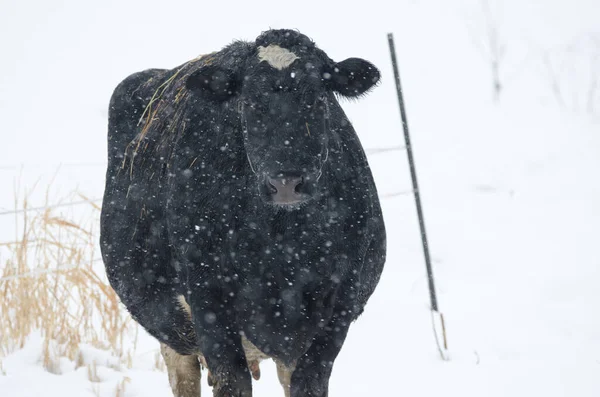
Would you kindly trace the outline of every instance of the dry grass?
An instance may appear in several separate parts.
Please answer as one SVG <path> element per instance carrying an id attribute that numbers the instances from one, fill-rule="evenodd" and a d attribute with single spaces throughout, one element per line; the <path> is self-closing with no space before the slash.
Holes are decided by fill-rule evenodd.
<path id="1" fill-rule="evenodd" d="M 131 382 L 130 378 L 125 376 L 120 383 L 118 383 L 115 389 L 115 397 L 125 397 L 126 385 Z"/>
<path id="2" fill-rule="evenodd" d="M 31 332 L 40 331 L 44 340 L 43 365 L 50 372 L 59 373 L 59 358 L 64 357 L 76 360 L 81 342 L 109 351 L 127 364 L 131 364 L 134 346 L 126 342 L 135 337 L 137 327 L 120 303 L 118 297 L 107 283 L 97 246 L 98 237 L 99 209 L 95 204 L 81 205 L 76 208 L 66 207 L 36 211 L 27 210 L 31 192 L 20 197 L 15 193 L 15 208 L 26 211 L 15 211 L 15 239 L 8 242 L 0 242 L 0 342 L 0 357 L 22 348 Z M 85 197 L 75 193 L 63 199 L 68 200 Z M 46 193 L 46 206 L 50 195 L 48 189 Z M 91 379 L 95 372 L 90 369 Z"/>
<path id="3" fill-rule="evenodd" d="M 95 383 L 99 383 L 103 380 L 98 376 L 97 366 L 96 362 L 93 362 L 87 366 L 88 376 L 88 380 L 91 382 Z"/>

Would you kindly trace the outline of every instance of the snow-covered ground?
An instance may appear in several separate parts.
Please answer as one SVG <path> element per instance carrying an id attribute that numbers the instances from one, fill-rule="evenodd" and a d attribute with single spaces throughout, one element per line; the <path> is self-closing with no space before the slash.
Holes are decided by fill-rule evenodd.
<path id="1" fill-rule="evenodd" d="M 419 234 L 405 152 L 397 150 L 369 156 L 382 201 L 388 232 L 388 259 L 382 281 L 362 317 L 354 325 L 333 370 L 330 396 L 600 396 L 600 116 L 558 107 L 539 61 L 544 50 L 559 48 L 579 35 L 596 29 L 600 3 L 594 0 L 531 2 L 508 0 L 495 7 L 507 45 L 507 84 L 499 105 L 492 104 L 488 68 L 473 42 L 479 38 L 480 14 L 477 1 L 401 1 L 394 4 L 377 0 L 366 2 L 249 2 L 209 4 L 203 2 L 105 1 L 100 3 L 23 1 L 3 2 L 0 17 L 0 93 L 1 134 L 0 179 L 0 212 L 13 208 L 12 182 L 23 163 L 22 185 L 48 182 L 62 162 L 54 183 L 56 197 L 77 187 L 91 198 L 101 198 L 104 180 L 106 107 L 112 88 L 128 73 L 150 67 L 173 67 L 194 56 L 220 48 L 234 38 L 252 39 L 268 27 L 297 28 L 313 38 L 334 60 L 360 55 L 382 68 L 383 84 L 361 102 L 343 103 L 366 148 L 392 147 L 403 144 L 385 33 L 395 33 L 441 308 L 446 318 L 451 361 L 440 361 L 432 333 L 427 287 Z M 155 369 L 156 342 L 141 333 L 131 370 L 117 363 L 104 352 L 82 345 L 82 356 L 96 363 L 98 382 L 91 382 L 87 367 L 63 360 L 60 375 L 45 372 L 41 364 L 42 338 L 34 333 L 24 348 L 0 360 L 0 396 L 114 396 L 117 387 L 125 383 L 125 396 L 171 396 L 166 374 Z M 254 395 L 282 395 L 272 364 L 265 362 Z M 0 217 L 0 242 L 14 237 L 12 217 Z M 204 380 L 203 396 L 211 395 Z"/>

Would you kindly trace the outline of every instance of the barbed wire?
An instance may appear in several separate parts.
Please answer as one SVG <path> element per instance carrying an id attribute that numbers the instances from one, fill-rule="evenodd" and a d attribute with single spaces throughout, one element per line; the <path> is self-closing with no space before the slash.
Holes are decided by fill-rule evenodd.
<path id="1" fill-rule="evenodd" d="M 79 163 L 75 162 L 73 163 L 63 163 L 50 165 L 41 163 L 12 165 L 0 165 L 0 171 L 14 171 L 23 170 L 27 168 L 47 168 L 52 166 L 61 168 L 84 167 L 97 167 L 101 166 L 106 167 L 107 163 L 105 162 L 81 162 Z"/>
<path id="2" fill-rule="evenodd" d="M 98 203 L 102 202 L 102 198 L 93 198 L 95 199 L 73 201 L 71 202 L 54 204 L 52 205 L 42 206 L 12 210 L 8 210 L 0 211 L 0 216 L 5 215 L 11 215 L 23 213 L 31 211 L 41 211 L 49 209 L 74 206 L 83 204 Z M 388 152 L 404 150 L 406 146 L 395 146 L 393 147 L 369 148 L 365 150 L 368 155 L 375 155 Z M 63 164 L 60 164 L 60 167 L 91 166 L 106 166 L 106 163 L 67 163 Z M 25 165 L 19 166 L 0 166 L 0 170 L 16 170 L 23 169 Z M 408 193 L 402 192 L 398 192 L 385 195 L 382 197 L 393 197 Z M 31 165 L 27 165 L 27 167 L 47 167 L 47 165 L 41 164 L 35 164 Z"/>
<path id="3" fill-rule="evenodd" d="M 103 199 L 97 198 L 96 199 L 82 200 L 76 201 L 45 206 L 34 207 L 0 212 L 0 216 L 5 215 L 17 214 L 32 211 L 42 211 L 48 209 L 73 206 L 84 204 L 97 203 L 101 203 Z M 412 194 L 413 193 L 412 189 L 407 191 L 404 191 L 382 194 L 381 197 L 386 198 L 394 197 L 402 195 Z"/>
<path id="4" fill-rule="evenodd" d="M 55 273 L 76 269 L 81 267 L 81 265 L 71 265 L 63 266 L 65 265 L 60 265 L 55 268 L 35 270 L 30 272 L 17 274 L 9 276 L 1 277 L 0 279 L 0 283 L 17 279 L 29 277 L 36 277 L 44 274 Z M 94 258 L 90 263 L 95 263 L 103 260 L 101 258 Z"/>
<path id="5" fill-rule="evenodd" d="M 412 195 L 414 192 L 415 191 L 411 189 L 411 190 L 402 191 L 398 192 L 389 193 L 381 195 L 381 197 L 386 198 L 391 198 L 406 195 Z"/>
<path id="6" fill-rule="evenodd" d="M 5 215 L 18 214 L 31 211 L 42 211 L 48 209 L 73 206 L 84 204 L 97 203 L 101 203 L 103 199 L 97 198 L 96 199 L 73 201 L 74 202 L 61 203 L 52 205 L 35 207 L 19 209 L 15 210 L 4 211 L 0 212 L 0 216 Z M 381 195 L 381 197 L 386 198 L 396 197 L 398 196 L 412 194 L 414 190 L 406 190 L 408 191 L 403 191 L 384 194 Z"/>
<path id="7" fill-rule="evenodd" d="M 106 167 L 108 163 L 104 162 L 75 162 L 71 163 L 61 163 L 57 165 L 53 165 L 60 168 L 85 167 Z M 10 171 L 21 170 L 27 168 L 48 168 L 49 164 L 35 163 L 34 164 L 4 165 L 0 165 L 0 170 Z M 393 151 L 402 150 L 406 148 L 400 145 L 400 146 L 389 147 L 373 148 L 369 148 L 365 149 L 365 152 L 370 155 L 378 154 Z"/>
<path id="8" fill-rule="evenodd" d="M 391 147 L 375 148 L 369 148 L 364 151 L 368 154 L 366 155 L 372 155 L 384 153 L 392 151 L 397 151 L 404 150 L 406 147 L 402 145 L 398 146 Z"/>
<path id="9" fill-rule="evenodd" d="M 61 207 L 67 207 L 84 204 L 88 204 L 99 203 L 103 201 L 99 197 L 94 199 L 74 201 L 65 203 L 60 203 L 51 205 L 19 209 L 0 212 L 0 216 L 2 215 L 6 215 L 23 213 L 33 211 L 42 211 L 48 209 L 56 208 Z"/>

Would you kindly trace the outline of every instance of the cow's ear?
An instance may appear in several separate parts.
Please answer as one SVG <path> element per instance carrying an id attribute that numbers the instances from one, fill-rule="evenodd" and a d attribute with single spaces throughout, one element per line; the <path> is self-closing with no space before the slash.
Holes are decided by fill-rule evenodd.
<path id="1" fill-rule="evenodd" d="M 235 74 L 231 71 L 214 65 L 208 65 L 192 73 L 186 80 L 186 88 L 199 95 L 211 100 L 220 102 L 228 99 L 235 95 L 239 87 Z"/>
<path id="2" fill-rule="evenodd" d="M 345 60 L 337 63 L 332 66 L 327 67 L 323 74 L 325 80 L 330 89 L 346 97 L 357 97 L 367 93 L 372 88 L 377 84 L 380 79 L 380 72 L 374 65 L 367 61 L 359 58 L 349 58 Z"/>

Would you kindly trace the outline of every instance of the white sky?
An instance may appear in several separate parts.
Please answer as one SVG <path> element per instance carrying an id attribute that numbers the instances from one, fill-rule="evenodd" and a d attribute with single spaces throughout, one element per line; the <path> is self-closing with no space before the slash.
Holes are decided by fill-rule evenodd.
<path id="1" fill-rule="evenodd" d="M 72 161 L 104 161 L 104 147 L 106 106 L 114 86 L 130 73 L 150 67 L 174 67 L 198 54 L 217 50 L 235 38 L 253 40 L 260 32 L 269 28 L 297 28 L 311 37 L 335 60 L 357 55 L 375 62 L 384 72 L 384 84 L 390 72 L 385 33 L 395 31 L 399 56 L 403 63 L 403 71 L 429 73 L 432 79 L 463 69 L 457 60 L 453 67 L 444 62 L 454 54 L 463 54 L 459 46 L 471 45 L 465 28 L 469 19 L 478 14 L 477 0 L 384 1 L 378 0 L 363 2 L 309 0 L 300 2 L 266 1 L 109 1 L 95 2 L 76 0 L 51 1 L 31 0 L 2 0 L 0 16 L 0 47 L 2 51 L 0 66 L 0 116 L 2 120 L 1 136 L 3 144 L 0 166 L 34 162 L 53 164 Z M 577 0 L 533 1 L 507 0 L 495 3 L 507 34 L 514 46 L 549 48 L 565 43 L 578 34 L 599 29 L 600 2 L 596 0 Z M 389 102 L 393 92 L 390 84 L 385 101 Z"/>

